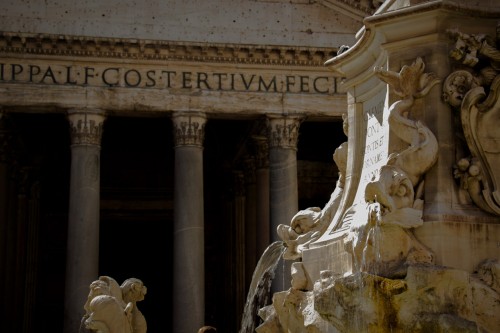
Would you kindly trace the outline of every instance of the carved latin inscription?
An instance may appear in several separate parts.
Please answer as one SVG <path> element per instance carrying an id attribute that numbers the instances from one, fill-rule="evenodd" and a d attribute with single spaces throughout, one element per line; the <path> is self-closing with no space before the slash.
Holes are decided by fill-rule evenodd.
<path id="1" fill-rule="evenodd" d="M 308 94 L 337 94 L 337 83 L 335 78 L 322 75 L 290 75 L 283 73 L 272 75 L 265 73 L 250 72 L 208 71 L 194 71 L 187 67 L 182 67 L 175 70 L 165 67 L 151 67 L 147 68 L 121 67 L 110 65 L 106 66 L 90 63 L 85 66 L 79 66 L 69 63 L 48 64 L 39 62 L 33 63 L 23 63 L 18 60 L 10 61 L 0 60 L 0 83 L 22 83 L 52 85 L 111 87 L 163 89 L 174 89 L 224 91 L 269 92 L 303 93 Z"/>

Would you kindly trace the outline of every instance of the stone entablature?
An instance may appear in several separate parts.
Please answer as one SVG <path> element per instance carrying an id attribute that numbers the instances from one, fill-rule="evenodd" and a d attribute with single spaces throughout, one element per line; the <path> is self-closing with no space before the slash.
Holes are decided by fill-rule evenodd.
<path id="1" fill-rule="evenodd" d="M 64 56 L 78 56 L 143 60 L 168 60 L 222 62 L 250 64 L 268 64 L 288 66 L 318 66 L 322 67 L 325 61 L 336 55 L 337 47 L 326 48 L 312 47 L 314 48 L 256 45 L 205 43 L 176 42 L 170 41 L 96 37 L 61 35 L 22 33 L 0 32 L 0 52 Z"/>
<path id="2" fill-rule="evenodd" d="M 73 108 L 88 108 L 105 110 L 111 114 L 123 114 L 188 110 L 216 114 L 239 114 L 246 117 L 286 111 L 289 114 L 303 114 L 320 117 L 340 116 L 345 110 L 345 94 L 338 90 L 338 79 L 324 69 L 324 61 L 336 53 L 336 48 L 317 48 L 178 42 L 57 35 L 0 32 L 0 96 L 0 103 L 8 112 L 30 108 L 48 110 L 55 112 Z"/>

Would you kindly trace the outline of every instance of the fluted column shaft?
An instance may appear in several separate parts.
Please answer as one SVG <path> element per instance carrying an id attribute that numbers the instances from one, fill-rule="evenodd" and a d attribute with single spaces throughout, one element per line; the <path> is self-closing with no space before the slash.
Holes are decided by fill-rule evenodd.
<path id="1" fill-rule="evenodd" d="M 7 320 L 3 328 L 7 331 L 15 329 L 16 313 L 14 284 L 16 252 L 14 243 L 17 238 L 15 231 L 16 224 L 13 214 L 13 205 L 15 202 L 15 191 L 13 191 L 14 155 L 13 149 L 14 143 L 14 135 L 6 113 L 0 109 L 0 296 L 0 310 Z"/>
<path id="2" fill-rule="evenodd" d="M 192 112 L 174 112 L 173 117 L 175 148 L 174 215 L 174 249 L 173 304 L 173 332 L 180 333 L 190 333 L 195 332 L 204 325 L 205 302 L 204 245 L 204 208 L 203 185 L 203 151 L 204 129 L 206 119 L 204 114 Z"/>
<path id="3" fill-rule="evenodd" d="M 279 224 L 289 225 L 291 218 L 295 215 L 298 210 L 297 153 L 296 155 L 299 129 L 301 118 L 296 116 L 268 116 L 269 167 L 270 173 L 270 208 L 271 242 L 279 241 L 280 240 L 277 234 L 277 228 Z M 289 268 L 283 265 L 279 265 L 276 272 L 272 287 L 273 291 L 287 290 L 290 284 Z"/>
<path id="4" fill-rule="evenodd" d="M 279 224 L 289 224 L 291 219 L 298 210 L 297 168 L 297 147 L 299 127 L 301 118 L 290 116 L 268 116 L 269 167 L 270 171 L 270 204 L 271 226 L 271 241 L 275 241 L 279 240 L 276 229 Z"/>
<path id="5" fill-rule="evenodd" d="M 99 241 L 100 185 L 100 148 L 103 124 L 105 118 L 103 112 L 99 110 L 84 110 L 68 110 L 68 115 L 71 137 L 71 164 L 69 210 L 67 247 L 65 298 L 65 312 L 64 333 L 74 333 L 79 331 L 80 322 L 84 312 L 83 306 L 87 298 L 89 290 L 89 284 L 98 277 Z"/>

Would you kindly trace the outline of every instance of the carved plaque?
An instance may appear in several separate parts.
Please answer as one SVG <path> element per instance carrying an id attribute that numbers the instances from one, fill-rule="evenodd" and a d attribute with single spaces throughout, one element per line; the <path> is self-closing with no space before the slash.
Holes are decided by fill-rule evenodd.
<path id="1" fill-rule="evenodd" d="M 366 184 L 374 179 L 378 174 L 380 167 L 386 163 L 389 150 L 389 143 L 388 106 L 386 102 L 387 98 L 387 88 L 384 86 L 380 91 L 367 101 L 363 103 L 363 113 L 365 124 L 365 139 L 364 143 L 360 140 L 359 144 L 364 144 L 364 152 L 360 179 L 354 203 L 364 202 L 364 191 Z"/>

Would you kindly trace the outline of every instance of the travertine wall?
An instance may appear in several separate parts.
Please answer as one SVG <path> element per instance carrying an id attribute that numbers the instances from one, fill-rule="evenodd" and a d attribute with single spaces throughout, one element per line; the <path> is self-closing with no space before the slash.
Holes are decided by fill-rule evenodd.
<path id="1" fill-rule="evenodd" d="M 202 0 L 137 1 L 97 0 L 71 1 L 3 0 L 0 13 L 0 31 L 22 32 L 146 39 L 198 42 L 223 43 L 241 43 L 246 44 L 338 47 L 342 45 L 352 45 L 354 41 L 353 32 L 361 28 L 361 23 L 327 7 L 312 1 L 287 1 L 275 0 L 271 1 L 239 0 L 206 1 Z"/>

